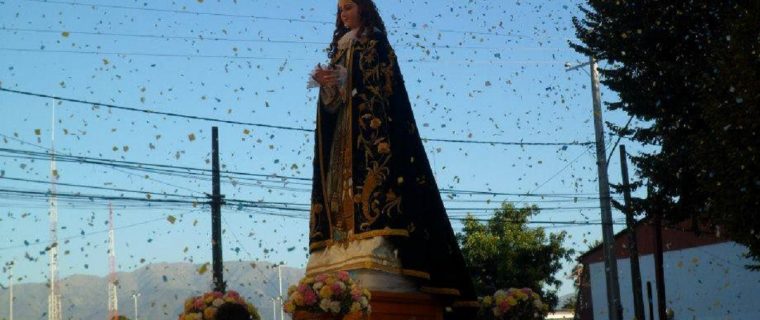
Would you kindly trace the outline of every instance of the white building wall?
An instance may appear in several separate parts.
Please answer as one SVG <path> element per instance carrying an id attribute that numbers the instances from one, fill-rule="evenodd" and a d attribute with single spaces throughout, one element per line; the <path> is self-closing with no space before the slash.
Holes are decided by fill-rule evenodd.
<path id="1" fill-rule="evenodd" d="M 669 308 L 673 309 L 676 320 L 751 320 L 760 319 L 760 273 L 747 270 L 744 266 L 753 262 L 742 255 L 746 252 L 746 247 L 730 242 L 674 251 L 664 252 L 664 271 L 666 296 Z M 604 267 L 603 261 L 589 265 L 594 320 L 608 319 Z M 634 319 L 630 264 L 629 259 L 618 259 L 619 280 L 624 320 Z M 654 255 L 647 255 L 639 257 L 642 282 L 642 289 L 646 320 L 649 319 L 647 291 L 647 282 L 651 282 L 654 319 L 659 320 L 656 313 L 657 301 L 654 262 Z"/>

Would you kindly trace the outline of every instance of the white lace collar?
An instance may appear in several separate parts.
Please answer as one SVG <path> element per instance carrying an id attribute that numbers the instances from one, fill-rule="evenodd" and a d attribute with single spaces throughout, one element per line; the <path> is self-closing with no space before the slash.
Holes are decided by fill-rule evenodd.
<path id="1" fill-rule="evenodd" d="M 341 37 L 338 42 L 338 48 L 342 50 L 342 49 L 346 49 L 349 47 L 351 40 L 355 40 L 358 39 L 356 35 L 357 31 L 357 29 L 355 29 L 348 32 Z"/>

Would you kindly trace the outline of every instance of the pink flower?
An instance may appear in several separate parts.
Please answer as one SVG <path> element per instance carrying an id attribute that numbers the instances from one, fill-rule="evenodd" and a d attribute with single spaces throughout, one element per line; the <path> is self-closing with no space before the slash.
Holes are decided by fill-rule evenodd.
<path id="1" fill-rule="evenodd" d="M 328 277 L 328 275 L 326 274 L 320 274 L 315 277 L 316 282 L 317 281 L 320 282 L 324 282 Z"/>
<path id="2" fill-rule="evenodd" d="M 197 310 L 202 310 L 204 309 L 206 305 L 205 301 L 201 298 L 194 300 L 193 307 Z"/>
<path id="3" fill-rule="evenodd" d="M 318 298 L 316 294 L 313 290 L 307 288 L 307 289 L 303 294 L 303 301 L 305 305 L 314 305 L 317 301 Z"/>
<path id="4" fill-rule="evenodd" d="M 343 292 L 343 288 L 341 287 L 341 283 L 337 282 L 332 284 L 331 288 L 333 292 L 336 296 L 341 294 Z"/>
<path id="5" fill-rule="evenodd" d="M 230 297 L 228 298 L 236 299 L 236 300 L 240 298 L 240 296 L 238 292 L 231 290 L 226 292 L 225 297 Z"/>
<path id="6" fill-rule="evenodd" d="M 362 295 L 362 291 L 359 287 L 355 286 L 351 289 L 351 294 L 353 301 L 358 301 L 361 299 Z"/>
<path id="7" fill-rule="evenodd" d="M 345 282 L 349 280 L 350 278 L 349 273 L 346 271 L 339 271 L 337 274 L 338 279 Z"/>
<path id="8" fill-rule="evenodd" d="M 212 294 L 212 295 L 215 299 L 218 298 L 223 298 L 223 293 L 216 291 L 215 290 Z"/>
<path id="9" fill-rule="evenodd" d="M 310 287 L 305 284 L 302 284 L 298 286 L 297 291 L 302 294 L 302 295 L 306 293 L 306 291 L 310 291 Z"/>
<path id="10" fill-rule="evenodd" d="M 498 306 L 501 311 L 503 312 L 507 312 L 511 307 L 507 301 L 506 302 L 506 298 L 505 300 L 501 302 Z"/>

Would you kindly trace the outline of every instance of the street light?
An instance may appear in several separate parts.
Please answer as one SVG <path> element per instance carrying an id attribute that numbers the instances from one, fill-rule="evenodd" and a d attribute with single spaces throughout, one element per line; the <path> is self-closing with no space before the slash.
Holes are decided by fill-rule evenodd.
<path id="1" fill-rule="evenodd" d="M 141 293 L 137 292 L 132 294 L 134 305 L 134 319 L 137 320 L 138 320 L 138 313 L 137 300 L 141 295 Z"/>
<path id="2" fill-rule="evenodd" d="M 279 299 L 279 297 L 275 298 L 271 298 L 273 305 L 273 320 L 277 320 L 276 312 L 277 310 L 277 302 Z"/>

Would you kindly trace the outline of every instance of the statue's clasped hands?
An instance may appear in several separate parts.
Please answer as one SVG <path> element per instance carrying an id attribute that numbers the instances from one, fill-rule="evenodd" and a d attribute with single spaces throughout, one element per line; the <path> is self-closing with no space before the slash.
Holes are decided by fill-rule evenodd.
<path id="1" fill-rule="evenodd" d="M 339 71 L 328 67 L 327 69 L 323 68 L 320 64 L 315 71 L 313 76 L 315 81 L 316 81 L 323 87 L 330 87 L 338 85 Z"/>

